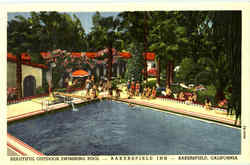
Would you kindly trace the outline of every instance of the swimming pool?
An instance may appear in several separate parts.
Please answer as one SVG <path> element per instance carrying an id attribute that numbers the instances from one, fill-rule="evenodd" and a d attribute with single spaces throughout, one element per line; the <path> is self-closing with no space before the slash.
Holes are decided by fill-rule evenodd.
<path id="1" fill-rule="evenodd" d="M 93 103 L 79 107 L 79 111 L 75 111 L 67 110 L 50 113 L 36 117 L 11 123 L 8 124 L 8 132 L 37 150 L 47 155 L 148 155 L 161 155 L 165 154 L 170 155 L 191 155 L 210 154 L 212 155 L 221 154 L 225 155 L 230 154 L 240 154 L 241 148 L 241 136 L 240 129 L 224 126 L 209 122 L 207 122 L 165 112 L 152 110 L 152 109 L 140 106 L 130 107 L 124 103 L 107 100 Z"/>

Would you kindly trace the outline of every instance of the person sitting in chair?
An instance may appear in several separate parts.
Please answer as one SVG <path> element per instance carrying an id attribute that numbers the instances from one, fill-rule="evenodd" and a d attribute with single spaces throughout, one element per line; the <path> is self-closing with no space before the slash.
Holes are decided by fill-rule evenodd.
<path id="1" fill-rule="evenodd" d="M 156 97 L 156 90 L 155 85 L 152 90 L 151 99 L 155 99 Z"/>
<path id="2" fill-rule="evenodd" d="M 192 99 L 193 103 L 197 103 L 197 94 L 194 92 L 192 96 Z"/>
<path id="3" fill-rule="evenodd" d="M 146 94 L 146 98 L 149 98 L 151 94 L 151 91 L 150 87 L 147 87 Z"/>
<path id="4" fill-rule="evenodd" d="M 133 91 L 131 87 L 128 94 L 128 99 L 131 99 L 133 96 Z"/>
<path id="5" fill-rule="evenodd" d="M 207 97 L 205 101 L 205 107 L 204 105 L 205 109 L 206 110 L 211 110 L 211 103 L 209 99 Z"/>
<path id="6" fill-rule="evenodd" d="M 92 99 L 97 98 L 97 89 L 96 85 L 94 85 L 91 92 L 91 97 Z"/>
<path id="7" fill-rule="evenodd" d="M 185 97 L 183 92 L 180 92 L 179 95 L 178 99 L 181 101 L 185 101 Z"/>
<path id="8" fill-rule="evenodd" d="M 192 93 L 189 97 L 188 95 L 188 100 L 184 103 L 189 104 L 193 103 L 193 95 Z"/>
<path id="9" fill-rule="evenodd" d="M 170 89 L 169 85 L 166 85 L 166 87 L 165 91 L 162 91 L 162 94 L 167 97 L 170 97 L 172 93 L 171 89 Z"/>

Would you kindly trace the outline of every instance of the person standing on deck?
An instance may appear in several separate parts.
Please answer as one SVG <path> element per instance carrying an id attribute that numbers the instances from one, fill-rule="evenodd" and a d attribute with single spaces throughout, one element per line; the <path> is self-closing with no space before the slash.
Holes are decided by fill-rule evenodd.
<path id="1" fill-rule="evenodd" d="M 91 81 L 89 76 L 88 78 L 85 83 L 86 83 L 85 88 L 86 86 L 86 96 L 90 95 L 89 94 L 89 92 L 91 88 Z"/>
<path id="2" fill-rule="evenodd" d="M 185 97 L 183 92 L 182 91 L 179 93 L 178 100 L 183 101 L 185 101 Z"/>
<path id="3" fill-rule="evenodd" d="M 135 89 L 136 87 L 136 96 L 139 96 L 140 90 L 140 85 L 139 81 L 137 81 L 136 85 Z"/>
<path id="4" fill-rule="evenodd" d="M 133 97 L 135 93 L 135 83 L 136 82 L 132 81 L 131 86 Z"/>
<path id="5" fill-rule="evenodd" d="M 95 78 L 93 74 L 91 77 L 91 79 L 92 87 L 95 83 Z"/>
<path id="6" fill-rule="evenodd" d="M 156 97 L 156 90 L 155 86 L 153 86 L 152 93 L 150 98 L 153 99 L 157 98 Z"/>
<path id="7" fill-rule="evenodd" d="M 192 98 L 194 104 L 195 103 L 196 105 L 197 101 L 197 95 L 194 91 Z"/>
<path id="8" fill-rule="evenodd" d="M 166 89 L 166 96 L 169 97 L 171 96 L 172 92 L 169 86 L 167 84 Z"/>
<path id="9" fill-rule="evenodd" d="M 131 85 L 131 82 L 129 80 L 127 83 L 127 92 L 129 93 Z"/>
<path id="10" fill-rule="evenodd" d="M 210 98 L 206 98 L 205 103 L 205 107 L 204 105 L 205 110 L 211 110 L 211 105 L 212 105 L 210 100 L 208 99 Z"/>

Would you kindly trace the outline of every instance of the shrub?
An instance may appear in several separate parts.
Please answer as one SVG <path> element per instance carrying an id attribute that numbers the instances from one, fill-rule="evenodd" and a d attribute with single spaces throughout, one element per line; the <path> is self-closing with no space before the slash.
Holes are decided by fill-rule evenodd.
<path id="1" fill-rule="evenodd" d="M 56 89 L 56 92 L 66 92 L 68 90 L 65 88 L 59 88 L 61 89 Z"/>
<path id="2" fill-rule="evenodd" d="M 145 85 L 150 87 L 151 88 L 154 86 L 156 86 L 156 80 L 151 80 L 146 83 L 145 84 Z"/>
<path id="3" fill-rule="evenodd" d="M 37 89 L 36 87 L 36 95 L 45 94 L 46 93 L 46 89 L 42 87 L 38 87 Z"/>
<path id="4" fill-rule="evenodd" d="M 198 97 L 197 96 L 197 101 L 200 103 L 204 104 L 206 98 L 209 98 L 210 102 L 211 100 L 212 105 L 216 105 L 217 104 L 215 98 L 215 94 L 216 92 L 215 87 L 211 86 L 207 86 L 207 89 L 202 91 L 198 91 L 196 92 Z"/>

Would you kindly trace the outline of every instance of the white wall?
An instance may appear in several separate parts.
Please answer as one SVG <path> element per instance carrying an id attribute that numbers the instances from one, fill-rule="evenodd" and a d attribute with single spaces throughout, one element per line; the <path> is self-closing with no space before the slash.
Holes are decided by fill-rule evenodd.
<path id="1" fill-rule="evenodd" d="M 22 65 L 22 86 L 23 88 L 23 83 L 24 79 L 28 76 L 33 76 L 35 78 L 36 82 L 36 88 L 42 86 L 42 69 L 40 68 L 30 66 L 26 65 Z M 7 87 L 16 87 L 16 63 L 7 61 Z M 22 90 L 23 92 L 23 89 Z"/>

